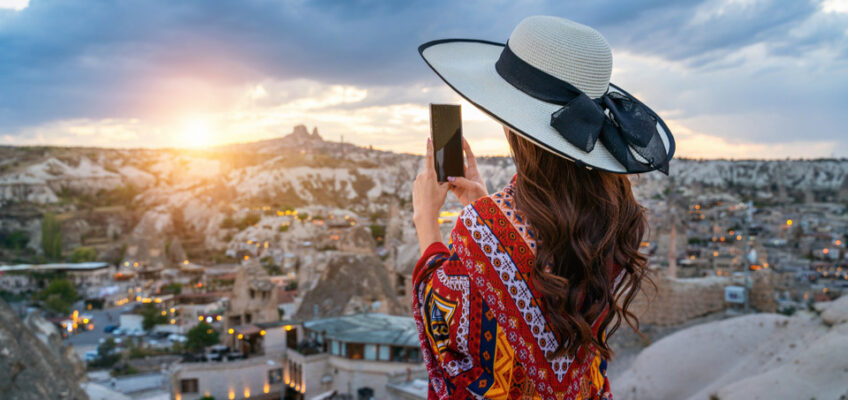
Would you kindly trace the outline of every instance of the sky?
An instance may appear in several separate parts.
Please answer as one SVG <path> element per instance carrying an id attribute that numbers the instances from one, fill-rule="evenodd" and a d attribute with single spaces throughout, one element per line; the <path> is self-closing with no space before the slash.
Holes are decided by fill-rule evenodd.
<path id="1" fill-rule="evenodd" d="M 848 0 L 770 0 L 587 1 L 499 0 L 493 1 L 223 0 L 0 0 L 0 145 L 60 145 L 120 147 L 199 147 L 258 140 L 288 134 L 296 123 L 316 127 L 326 140 L 337 140 L 388 150 L 422 154 L 429 134 L 428 103 L 455 102 L 463 104 L 464 132 L 477 155 L 508 155 L 508 146 L 499 125 L 464 101 L 431 72 L 417 52 L 417 45 L 436 38 L 473 38 L 505 42 L 517 22 L 530 15 L 558 15 L 593 27 L 604 35 L 613 49 L 614 65 L 611 81 L 635 95 L 661 115 L 676 137 L 678 156 L 697 158 L 789 158 L 848 157 L 848 5 Z"/>

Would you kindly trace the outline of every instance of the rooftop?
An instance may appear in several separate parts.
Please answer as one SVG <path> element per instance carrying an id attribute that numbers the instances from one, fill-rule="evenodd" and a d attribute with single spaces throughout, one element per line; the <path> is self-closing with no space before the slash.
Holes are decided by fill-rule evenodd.
<path id="1" fill-rule="evenodd" d="M 418 333 L 413 317 L 397 316 L 379 313 L 362 313 L 352 315 L 319 319 L 305 322 L 304 327 L 313 331 L 326 333 L 326 338 L 348 342 L 417 347 L 419 343 Z"/>
<path id="2" fill-rule="evenodd" d="M 61 270 L 74 271 L 80 271 L 95 270 L 109 267 L 109 264 L 105 262 L 85 262 L 83 263 L 63 263 L 41 264 L 24 264 L 0 266 L 0 272 L 33 271 L 47 271 L 52 270 L 57 271 Z"/>

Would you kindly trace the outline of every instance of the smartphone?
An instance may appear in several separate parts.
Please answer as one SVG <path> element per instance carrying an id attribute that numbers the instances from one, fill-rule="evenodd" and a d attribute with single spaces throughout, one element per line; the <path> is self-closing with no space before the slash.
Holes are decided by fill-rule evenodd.
<path id="1" fill-rule="evenodd" d="M 430 104 L 431 137 L 433 145 L 434 164 L 437 176 L 438 182 L 447 182 L 447 176 L 464 176 L 464 167 L 462 145 L 461 107 L 457 104 Z"/>

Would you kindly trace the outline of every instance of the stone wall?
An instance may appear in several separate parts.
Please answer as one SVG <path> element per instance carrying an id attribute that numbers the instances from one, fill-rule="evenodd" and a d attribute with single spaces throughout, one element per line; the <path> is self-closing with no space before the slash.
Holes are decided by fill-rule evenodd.
<path id="1" fill-rule="evenodd" d="M 777 303 L 775 297 L 775 292 L 774 288 L 776 282 L 779 277 L 770 269 L 755 271 L 751 273 L 753 283 L 751 291 L 750 302 L 751 307 L 761 312 L 775 312 L 777 308 Z"/>
<path id="2" fill-rule="evenodd" d="M 641 291 L 634 299 L 631 305 L 631 311 L 639 318 L 640 324 L 653 324 L 665 326 L 676 325 L 697 317 L 725 309 L 724 292 L 724 287 L 729 284 L 728 278 L 720 277 L 688 278 L 671 278 L 651 272 L 651 277 L 656 285 L 656 291 L 648 281 L 643 282 Z"/>
<path id="3" fill-rule="evenodd" d="M 671 278 L 652 270 L 650 275 L 657 287 L 656 291 L 647 281 L 643 283 L 641 292 L 635 297 L 630 309 L 639 319 L 640 323 L 667 326 L 680 324 L 694 318 L 725 309 L 727 304 L 724 300 L 724 287 L 735 284 L 728 278 L 715 276 L 696 278 Z M 777 304 L 774 295 L 774 283 L 776 276 L 770 269 L 751 272 L 752 286 L 749 305 L 755 310 L 762 312 L 775 312 Z"/>

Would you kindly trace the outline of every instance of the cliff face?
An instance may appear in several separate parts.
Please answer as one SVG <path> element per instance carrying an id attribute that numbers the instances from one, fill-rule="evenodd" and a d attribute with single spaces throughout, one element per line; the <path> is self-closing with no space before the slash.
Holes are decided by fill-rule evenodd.
<path id="1" fill-rule="evenodd" d="M 29 317 L 26 324 L 18 316 L 4 301 L 0 300 L 0 395 L 3 399 L 16 400 L 40 400 L 44 399 L 85 400 L 89 398 L 79 385 L 85 371 L 70 348 L 63 345 L 55 328 L 39 317 Z"/>

